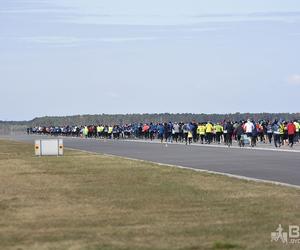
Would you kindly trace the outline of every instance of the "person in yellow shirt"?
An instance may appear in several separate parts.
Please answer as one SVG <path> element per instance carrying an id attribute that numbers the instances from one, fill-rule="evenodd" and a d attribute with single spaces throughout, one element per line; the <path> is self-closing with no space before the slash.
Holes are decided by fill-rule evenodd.
<path id="1" fill-rule="evenodd" d="M 108 137 L 109 139 L 113 139 L 112 136 L 113 128 L 114 127 L 110 126 L 108 128 Z"/>
<path id="2" fill-rule="evenodd" d="M 211 122 L 209 120 L 205 127 L 205 131 L 207 139 L 207 143 L 210 144 L 212 141 L 213 130 L 213 126 Z"/>
<path id="3" fill-rule="evenodd" d="M 87 126 L 86 125 L 83 129 L 83 135 L 86 139 L 88 137 L 88 133 L 89 131 Z"/>
<path id="4" fill-rule="evenodd" d="M 295 139 L 298 143 L 299 141 L 300 137 L 299 139 L 300 135 L 300 125 L 299 121 L 295 120 L 294 122 L 296 129 L 296 139 Z"/>
<path id="5" fill-rule="evenodd" d="M 283 123 L 280 123 L 279 127 L 279 131 L 280 137 L 281 145 L 285 145 L 286 141 L 286 138 L 285 133 L 286 129 L 285 122 L 281 122 Z"/>
<path id="6" fill-rule="evenodd" d="M 197 135 L 197 139 L 196 137 L 197 141 L 199 141 L 200 137 L 200 125 L 202 124 L 198 123 L 196 131 Z"/>
<path id="7" fill-rule="evenodd" d="M 97 133 L 99 138 L 103 137 L 104 127 L 103 125 L 99 125 L 98 127 L 97 125 Z"/>
<path id="8" fill-rule="evenodd" d="M 190 129 L 188 132 L 188 143 L 191 144 L 192 143 L 193 135 L 192 131 Z"/>
<path id="9" fill-rule="evenodd" d="M 221 138 L 223 134 L 223 126 L 220 125 L 220 123 L 217 123 L 215 126 L 216 137 L 216 141 L 219 145 L 221 142 Z"/>
<path id="10" fill-rule="evenodd" d="M 199 135 L 200 143 L 203 144 L 204 142 L 205 136 L 205 132 L 206 128 L 205 124 L 201 123 L 199 123 L 197 129 L 197 134 Z"/>

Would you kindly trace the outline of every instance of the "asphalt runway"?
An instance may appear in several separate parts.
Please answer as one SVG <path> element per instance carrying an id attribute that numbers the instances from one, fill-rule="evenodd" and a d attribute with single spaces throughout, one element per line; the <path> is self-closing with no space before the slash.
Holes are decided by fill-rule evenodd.
<path id="1" fill-rule="evenodd" d="M 65 147 L 75 149 L 84 150 L 92 152 L 109 154 L 114 155 L 167 164 L 177 165 L 192 168 L 218 172 L 258 179 L 280 182 L 300 186 L 300 152 L 287 152 L 263 150 L 254 150 L 236 148 L 195 146 L 188 146 L 181 144 L 165 144 L 127 141 L 71 138 L 63 138 Z M 15 135 L 8 138 L 33 143 L 35 139 L 42 139 L 42 136 Z"/>

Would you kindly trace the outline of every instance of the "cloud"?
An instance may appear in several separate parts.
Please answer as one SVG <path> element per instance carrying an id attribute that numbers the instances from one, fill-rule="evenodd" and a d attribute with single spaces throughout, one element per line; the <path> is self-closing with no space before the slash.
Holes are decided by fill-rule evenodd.
<path id="1" fill-rule="evenodd" d="M 212 4 L 202 4 L 201 1 L 191 0 L 194 4 L 184 4 L 180 1 L 167 0 L 160 3 L 162 1 L 151 1 L 151 4 L 144 1 L 132 0 L 125 1 L 119 0 L 113 1 L 81 0 L 8 0 L 9 4 L 0 7 L 0 14 L 32 14 L 36 17 L 36 14 L 45 14 L 46 17 L 54 22 L 67 23 L 100 25 L 105 24 L 158 25 L 173 25 L 214 22 L 230 22 L 253 21 L 275 21 L 294 22 L 300 20 L 300 11 L 293 7 L 294 11 L 273 11 L 268 8 L 263 8 L 260 3 L 258 8 L 240 8 L 229 7 L 217 8 Z"/>
<path id="2" fill-rule="evenodd" d="M 93 39 L 94 41 L 107 42 L 123 42 L 140 41 L 147 41 L 159 39 L 156 37 L 117 37 L 113 38 L 113 37 L 111 38 L 97 38 Z"/>
<path id="3" fill-rule="evenodd" d="M 33 37 L 22 37 L 18 39 L 25 42 L 26 42 L 30 44 L 35 44 L 46 45 L 56 47 L 73 47 L 78 45 L 82 40 L 82 39 L 74 37 L 68 37 L 50 36 L 37 36 Z"/>
<path id="4" fill-rule="evenodd" d="M 300 74 L 294 74 L 288 77 L 288 83 L 291 85 L 295 85 L 293 86 L 297 85 L 295 86 L 300 86 Z"/>
<path id="5" fill-rule="evenodd" d="M 295 23 L 299 21 L 300 19 L 300 12 L 294 11 L 296 12 L 259 12 L 231 13 L 233 14 L 225 13 L 214 14 L 198 15 L 194 17 L 198 19 L 199 20 L 205 22 L 241 22 L 262 21 L 278 21 L 282 22 Z"/>
<path id="6" fill-rule="evenodd" d="M 117 43 L 128 42 L 149 41 L 156 40 L 159 38 L 157 37 L 114 37 L 92 38 L 70 37 L 66 36 L 36 36 L 32 37 L 22 37 L 17 39 L 24 41 L 28 43 L 32 43 L 44 45 L 55 46 L 73 46 L 78 46 L 82 44 L 93 43 L 101 42 L 106 43 Z"/>
<path id="7" fill-rule="evenodd" d="M 0 10 L 0 13 L 3 14 L 27 14 L 44 13 L 65 13 L 66 11 L 62 9 L 8 9 L 6 10 Z"/>
<path id="8" fill-rule="evenodd" d="M 187 29 L 188 31 L 195 32 L 212 32 L 221 30 L 225 30 L 229 28 L 221 27 L 196 27 L 198 28 L 193 28 Z"/>

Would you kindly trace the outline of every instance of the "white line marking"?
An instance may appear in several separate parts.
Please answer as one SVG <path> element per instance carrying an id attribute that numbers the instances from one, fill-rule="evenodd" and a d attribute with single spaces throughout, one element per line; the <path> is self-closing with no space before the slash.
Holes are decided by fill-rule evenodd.
<path id="1" fill-rule="evenodd" d="M 289 149 L 271 148 L 253 147 L 246 147 L 230 146 L 230 147 L 223 145 L 218 145 L 204 144 L 194 143 L 186 146 L 208 147 L 215 148 L 221 148 L 230 149 L 230 148 L 234 149 L 255 150 L 266 151 L 285 152 L 296 153 L 300 153 L 300 150 L 293 149 Z M 135 140 L 134 140 L 120 140 L 120 142 L 131 142 L 148 143 L 157 144 L 182 145 L 186 145 L 185 143 L 179 143 L 163 142 L 163 143 L 156 141 Z"/>
<path id="2" fill-rule="evenodd" d="M 275 152 L 296 153 L 300 153 L 300 150 L 294 149 L 271 148 L 255 147 L 243 147 L 233 146 L 229 147 L 224 145 L 202 144 L 196 143 L 191 143 L 193 144 L 187 145 L 188 146 L 205 147 L 216 148 L 229 149 L 248 150 L 269 151 Z M 72 137 L 68 137 L 58 136 L 58 138 L 74 139 L 81 140 L 93 140 L 105 142 L 115 142 L 113 141 L 125 143 L 128 142 L 141 143 L 156 144 L 177 145 L 181 145 L 186 146 L 186 144 L 178 142 L 178 143 L 165 142 L 161 143 L 160 141 L 152 141 L 136 139 L 137 140 L 131 139 L 108 139 L 92 138 Z M 35 136 L 49 136 L 47 135 L 32 135 Z"/>

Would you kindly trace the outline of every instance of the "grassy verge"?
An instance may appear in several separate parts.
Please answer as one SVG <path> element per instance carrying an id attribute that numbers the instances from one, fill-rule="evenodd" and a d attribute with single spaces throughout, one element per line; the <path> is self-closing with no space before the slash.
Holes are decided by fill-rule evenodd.
<path id="1" fill-rule="evenodd" d="M 32 250 L 55 249 L 82 249 L 91 250 L 102 249 L 106 250 L 125 249 L 191 249 L 283 249 L 282 243 L 270 243 L 270 233 L 274 231 L 280 222 L 285 228 L 290 224 L 300 225 L 300 190 L 244 181 L 186 170 L 164 167 L 153 164 L 73 151 L 67 151 L 65 156 L 60 158 L 54 157 L 37 158 L 33 156 L 33 146 L 16 142 L 0 141 L 0 249 L 28 249 Z M 286 250 L 297 246 L 287 245 Z"/>

